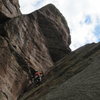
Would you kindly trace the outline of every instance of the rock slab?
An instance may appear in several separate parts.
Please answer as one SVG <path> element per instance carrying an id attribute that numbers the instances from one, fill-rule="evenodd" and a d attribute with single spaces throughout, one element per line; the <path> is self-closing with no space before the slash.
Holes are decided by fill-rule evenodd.
<path id="1" fill-rule="evenodd" d="M 41 86 L 36 89 L 33 88 L 33 89 L 25 93 L 21 99 L 18 100 L 99 100 L 100 98 L 100 42 L 98 43 L 94 43 L 86 45 L 77 50 L 73 52 L 69 55 L 67 55 L 62 59 L 56 63 L 55 68 L 53 68 L 49 74 L 48 73 L 47 80 Z"/>

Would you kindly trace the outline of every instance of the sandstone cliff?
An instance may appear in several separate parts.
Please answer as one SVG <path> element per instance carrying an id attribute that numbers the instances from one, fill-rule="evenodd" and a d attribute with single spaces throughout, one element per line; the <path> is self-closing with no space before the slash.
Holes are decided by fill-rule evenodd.
<path id="1" fill-rule="evenodd" d="M 69 54 L 71 51 L 69 47 L 70 43 L 70 34 L 69 29 L 65 20 L 61 13 L 52 5 L 51 4 L 46 6 L 41 9 L 34 12 L 28 15 L 20 15 L 19 9 L 17 12 L 18 6 L 17 0 L 13 6 L 16 5 L 16 9 L 17 10 L 13 11 L 15 9 L 10 9 L 10 2 L 12 5 L 12 2 L 4 0 L 3 0 L 1 4 L 3 7 L 5 2 L 9 4 L 5 5 L 8 6 L 11 11 L 13 12 L 15 12 L 10 15 L 8 10 L 6 10 L 6 6 L 0 10 L 1 12 L 0 16 L 1 20 L 0 27 L 0 100 L 16 100 L 23 91 L 27 86 L 29 83 L 30 75 L 29 71 L 30 67 L 36 70 L 43 72 L 44 74 L 48 72 L 54 65 L 55 61 L 56 62 L 63 57 L 64 57 L 65 54 Z M 9 20 L 5 20 L 6 18 L 10 18 Z M 2 17 L 2 13 L 4 13 L 3 15 Z"/>

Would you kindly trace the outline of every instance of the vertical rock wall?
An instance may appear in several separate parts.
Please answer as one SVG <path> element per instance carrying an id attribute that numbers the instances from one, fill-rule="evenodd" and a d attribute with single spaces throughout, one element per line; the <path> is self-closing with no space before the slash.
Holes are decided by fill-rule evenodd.
<path id="1" fill-rule="evenodd" d="M 16 59 L 9 47 L 9 45 L 6 40 L 2 37 L 0 35 L 0 93 L 1 97 L 0 95 L 0 100 L 16 100 L 17 97 L 21 92 L 25 84 L 25 80 L 27 79 L 28 75 L 22 68 L 18 63 L 16 60 Z"/>
<path id="2" fill-rule="evenodd" d="M 44 36 L 47 43 L 47 47 L 49 51 L 50 55 L 55 63 L 57 61 L 59 60 L 67 54 L 71 52 L 70 47 L 69 49 L 70 42 L 71 44 L 70 32 L 69 28 L 64 17 L 63 16 L 56 7 L 51 4 L 48 5 L 37 11 L 37 20 L 40 27 L 40 30 Z"/>
<path id="3" fill-rule="evenodd" d="M 70 44 L 70 38 L 69 29 L 65 20 L 61 13 L 52 5 L 48 5 L 41 9 L 36 11 L 31 14 L 27 15 L 20 15 L 19 7 L 17 1 L 6 1 L 4 0 L 0 2 L 1 6 L 2 4 L 2 9 L 0 9 L 0 100 L 16 100 L 17 98 L 21 93 L 27 85 L 30 77 L 29 69 L 32 68 L 35 70 L 42 71 L 43 73 L 47 73 L 51 67 L 53 67 L 55 61 L 57 61 L 63 57 L 66 54 L 70 52 L 69 46 Z M 5 7 L 4 3 L 7 4 Z M 8 21 L 6 19 L 10 18 Z"/>

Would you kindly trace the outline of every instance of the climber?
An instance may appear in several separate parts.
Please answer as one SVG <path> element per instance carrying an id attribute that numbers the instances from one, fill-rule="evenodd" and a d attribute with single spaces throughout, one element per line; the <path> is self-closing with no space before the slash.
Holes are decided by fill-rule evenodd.
<path id="1" fill-rule="evenodd" d="M 34 81 L 35 85 L 40 85 L 42 81 L 43 73 L 41 72 L 36 71 L 34 75 Z"/>
<path id="2" fill-rule="evenodd" d="M 35 70 L 31 67 L 29 67 L 29 70 L 30 82 L 29 82 L 32 86 L 32 84 L 39 85 L 40 85 L 42 80 L 43 74 L 42 72 L 39 72 Z"/>
<path id="3" fill-rule="evenodd" d="M 35 73 L 36 71 L 31 67 L 29 67 L 29 75 L 31 82 L 32 85 L 34 83 L 34 79 Z"/>

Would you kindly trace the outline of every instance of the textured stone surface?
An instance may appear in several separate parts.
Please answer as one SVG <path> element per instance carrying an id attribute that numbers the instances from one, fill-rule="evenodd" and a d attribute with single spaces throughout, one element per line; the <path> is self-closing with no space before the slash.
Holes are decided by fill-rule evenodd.
<path id="1" fill-rule="evenodd" d="M 2 23 L 6 21 L 7 19 L 15 17 L 21 14 L 20 9 L 19 11 L 19 7 L 18 0 L 0 0 L 0 23 Z"/>
<path id="2" fill-rule="evenodd" d="M 60 59 L 65 56 L 66 53 L 70 53 L 71 50 L 70 50 L 69 46 L 71 42 L 70 33 L 69 28 L 64 17 L 63 16 L 59 11 L 59 10 L 55 8 L 56 7 L 51 4 L 50 4 L 37 11 L 37 20 L 40 27 L 41 32 L 42 32 L 45 37 L 47 44 L 47 46 L 49 50 L 49 52 L 54 62 L 59 60 Z"/>
<path id="3" fill-rule="evenodd" d="M 18 11 L 11 12 L 15 13 L 11 15 L 7 9 L 7 4 L 10 9 L 10 3 L 12 1 L 7 0 L 9 1 L 5 1 L 6 6 L 4 5 L 4 1 L 0 1 L 0 5 L 3 5 L 0 9 L 0 17 L 3 13 L 3 15 L 0 21 L 0 76 L 0 100 L 54 100 L 99 100 L 100 98 L 100 47 L 100 43 L 95 44 L 95 43 L 81 47 L 81 48 L 75 51 L 70 53 L 70 51 L 69 46 L 71 42 L 70 38 L 70 34 L 68 26 L 64 18 L 60 12 L 52 5 L 51 4 L 31 14 L 27 15 L 23 15 L 12 19 L 6 22 L 6 18 L 9 18 L 17 16 L 20 12 Z M 29 82 L 29 78 L 30 76 L 29 71 L 29 67 L 31 67 L 36 70 L 42 71 L 42 72 L 46 73 L 50 70 L 51 70 L 44 79 L 43 83 L 39 87 L 33 88 L 29 90 L 27 89 L 26 93 L 22 94 L 24 90 Z M 4 19 L 2 22 L 1 20 L 3 17 Z M 18 99 L 19 95 L 21 95 L 20 98 Z M 1 9 L 3 6 L 5 9 Z M 66 55 L 64 54 L 70 54 L 68 55 L 64 56 Z M 18 1 L 14 1 L 12 2 L 16 2 Z M 13 5 L 12 7 L 11 9 L 13 9 Z M 65 57 L 62 59 L 60 58 Z M 16 4 L 18 3 L 13 3 Z M 5 22 L 4 24 L 3 21 Z"/>
<path id="4" fill-rule="evenodd" d="M 70 38 L 69 29 L 66 23 L 67 22 L 63 22 L 63 20 L 65 21 L 61 14 L 53 5 L 49 5 L 29 15 L 22 15 L 18 17 L 11 19 L 8 21 L 0 25 L 0 99 L 9 100 L 16 100 L 17 98 L 21 93 L 27 85 L 29 80 L 30 75 L 29 74 L 29 67 L 31 67 L 35 70 L 42 71 L 43 73 L 47 73 L 51 67 L 53 67 L 54 62 L 52 60 L 56 61 L 63 57 L 65 54 L 70 52 L 69 46 L 70 42 Z M 48 9 L 50 13 L 49 15 L 46 9 Z M 53 8 L 54 11 L 53 12 L 51 8 Z M 49 33 L 51 32 L 52 34 Z M 63 36 L 64 34 L 64 38 Z"/>
<path id="5" fill-rule="evenodd" d="M 16 59 L 9 48 L 7 41 L 2 37 L 0 35 L 0 100 L 16 100 L 17 96 L 20 94 L 22 90 L 26 79 L 28 75 L 26 73 L 20 66 L 16 60 Z"/>
<path id="6" fill-rule="evenodd" d="M 84 46 L 77 50 L 73 52 L 69 55 L 65 56 L 64 58 L 57 62 L 54 69 L 49 73 L 47 77 L 47 81 L 44 82 L 41 86 L 37 88 L 33 88 L 33 89 L 25 93 L 23 97 L 19 100 L 99 100 L 100 98 L 100 43 L 95 44 L 94 42 L 93 44 L 91 44 Z"/>
<path id="7" fill-rule="evenodd" d="M 9 42 L 9 46 L 10 46 L 12 51 L 14 51 L 14 55 L 18 58 L 18 62 L 20 63 L 24 61 L 19 61 L 23 58 L 25 60 L 26 60 L 27 65 L 32 66 L 35 70 L 39 70 L 45 72 L 47 71 L 48 67 L 54 66 L 53 65 L 53 63 L 50 56 L 49 57 L 47 46 L 46 48 L 45 40 L 43 36 L 39 30 L 39 28 L 38 24 L 35 19 L 34 21 L 34 16 L 30 15 L 26 16 L 23 16 L 13 19 L 4 25 L 3 30 L 4 28 L 4 33 L 2 35 L 6 37 L 7 37 L 7 41 Z M 22 57 L 19 57 L 20 55 Z M 17 56 L 18 54 L 19 56 Z"/>

